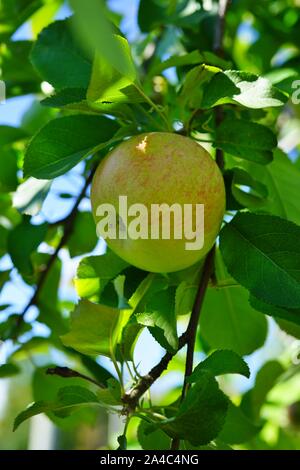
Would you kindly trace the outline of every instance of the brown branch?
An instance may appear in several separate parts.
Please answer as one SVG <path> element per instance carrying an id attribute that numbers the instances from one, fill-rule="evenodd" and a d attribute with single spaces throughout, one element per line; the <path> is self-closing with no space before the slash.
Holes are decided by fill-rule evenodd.
<path id="1" fill-rule="evenodd" d="M 123 396 L 122 400 L 126 408 L 127 412 L 133 412 L 137 406 L 140 399 L 144 394 L 168 367 L 170 361 L 186 344 L 190 344 L 190 347 L 195 344 L 195 339 L 197 327 L 199 319 L 200 310 L 203 303 L 205 293 L 210 277 L 212 270 L 214 254 L 214 247 L 207 256 L 203 271 L 196 296 L 192 312 L 188 326 L 185 332 L 180 336 L 177 350 L 173 352 L 167 352 L 156 366 L 154 366 L 148 374 L 142 377 L 132 389 Z M 190 361 L 191 351 L 189 352 L 188 367 L 188 372 L 191 366 Z M 192 370 L 187 374 L 190 375 Z"/>
<path id="2" fill-rule="evenodd" d="M 220 57 L 224 57 L 224 37 L 226 22 L 226 14 L 231 2 L 231 0 L 219 0 L 217 22 L 215 30 L 214 44 L 213 48 L 215 53 Z"/>
<path id="3" fill-rule="evenodd" d="M 220 57 L 224 57 L 224 37 L 226 22 L 226 14 L 232 0 L 219 0 L 218 14 L 216 27 L 215 31 L 214 46 L 214 52 Z M 224 157 L 222 149 L 216 149 L 216 161 L 220 169 L 223 170 L 224 168 Z M 217 128 L 223 120 L 223 110 L 221 106 L 217 106 L 215 110 L 216 124 Z"/>
<path id="4" fill-rule="evenodd" d="M 80 192 L 70 213 L 63 221 L 64 230 L 63 235 L 59 243 L 54 252 L 49 259 L 37 282 L 34 294 L 33 295 L 17 319 L 16 328 L 14 336 L 14 339 L 16 339 L 18 335 L 19 330 L 24 320 L 25 315 L 32 306 L 37 305 L 39 296 L 44 285 L 47 279 L 49 273 L 51 269 L 57 258 L 60 251 L 65 245 L 73 232 L 74 224 L 79 206 L 81 202 L 84 198 L 86 194 L 88 188 L 92 181 L 95 172 L 94 168 L 90 173 L 86 180 L 81 192 Z"/>
<path id="5" fill-rule="evenodd" d="M 52 368 L 48 368 L 46 372 L 47 375 L 56 375 L 65 378 L 73 378 L 75 377 L 83 379 L 92 383 L 103 389 L 107 388 L 105 385 L 97 381 L 90 377 L 73 370 L 67 367 L 57 367 L 59 366 Z"/>

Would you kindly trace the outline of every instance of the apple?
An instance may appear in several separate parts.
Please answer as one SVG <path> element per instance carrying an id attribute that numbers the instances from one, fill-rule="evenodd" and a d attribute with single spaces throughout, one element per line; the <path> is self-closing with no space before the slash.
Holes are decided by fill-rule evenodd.
<path id="1" fill-rule="evenodd" d="M 94 177 L 91 190 L 92 209 L 97 228 L 98 235 L 106 239 L 107 244 L 117 255 L 138 268 L 152 272 L 173 272 L 187 268 L 204 258 L 212 247 L 219 232 L 225 210 L 225 189 L 222 175 L 217 165 L 209 153 L 194 140 L 177 134 L 158 132 L 153 132 L 132 137 L 123 142 L 113 150 L 100 162 Z M 174 212 L 170 209 L 166 219 L 158 209 L 162 204 L 166 208 L 174 207 Z M 163 232 L 163 223 L 170 224 L 169 231 Z"/>

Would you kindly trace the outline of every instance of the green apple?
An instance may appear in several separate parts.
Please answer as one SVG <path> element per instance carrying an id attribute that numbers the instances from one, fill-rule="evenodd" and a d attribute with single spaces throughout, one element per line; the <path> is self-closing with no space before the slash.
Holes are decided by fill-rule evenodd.
<path id="1" fill-rule="evenodd" d="M 216 163 L 207 151 L 194 140 L 177 134 L 154 132 L 133 137 L 117 146 L 99 165 L 93 180 L 91 192 L 92 211 L 98 228 L 98 235 L 104 237 L 109 247 L 119 256 L 134 266 L 152 272 L 172 272 L 181 270 L 191 266 L 205 257 L 213 245 L 219 232 L 225 210 L 225 190 L 222 175 Z M 175 208 L 164 213 L 158 210 L 163 207 Z M 169 222 L 170 227 L 163 233 L 163 224 Z M 117 215 L 117 220 L 113 219 L 113 211 Z M 201 218 L 200 206 L 203 210 Z M 123 203 L 126 199 L 126 209 Z"/>

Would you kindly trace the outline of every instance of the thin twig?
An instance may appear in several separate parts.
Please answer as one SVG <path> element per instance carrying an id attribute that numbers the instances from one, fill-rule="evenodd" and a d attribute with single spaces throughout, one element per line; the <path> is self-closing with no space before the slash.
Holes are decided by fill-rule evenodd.
<path id="1" fill-rule="evenodd" d="M 107 388 L 105 385 L 97 381 L 90 377 L 73 370 L 67 367 L 57 367 L 59 366 L 52 368 L 48 368 L 46 372 L 47 375 L 56 375 L 65 378 L 73 378 L 75 377 L 83 379 L 92 383 L 103 389 Z"/>
<path id="2" fill-rule="evenodd" d="M 214 45 L 213 49 L 216 54 L 220 57 L 224 57 L 224 36 L 226 23 L 225 22 L 226 18 L 226 14 L 231 2 L 231 0 L 219 0 L 218 10 L 217 23 L 215 30 Z"/>
<path id="3" fill-rule="evenodd" d="M 215 31 L 214 46 L 214 52 L 220 57 L 224 57 L 224 39 L 226 14 L 232 0 L 219 0 L 218 14 L 217 23 Z M 222 149 L 216 149 L 216 161 L 220 169 L 223 170 L 224 168 L 224 157 Z M 217 128 L 220 125 L 224 118 L 223 114 L 223 110 L 221 106 L 217 106 L 215 110 L 216 124 Z"/>
<path id="4" fill-rule="evenodd" d="M 62 237 L 59 243 L 54 252 L 49 259 L 37 282 L 34 294 L 26 305 L 22 312 L 17 319 L 15 334 L 15 339 L 18 335 L 18 332 L 24 320 L 25 315 L 32 306 L 37 305 L 39 296 L 44 285 L 47 279 L 49 273 L 58 256 L 59 252 L 63 248 L 70 237 L 73 231 L 74 224 L 77 214 L 79 205 L 84 198 L 86 194 L 87 190 L 91 183 L 95 172 L 94 168 L 90 173 L 85 182 L 84 186 L 82 190 L 78 196 L 72 209 L 69 215 L 65 218 L 63 222 L 64 228 L 64 232 Z"/>

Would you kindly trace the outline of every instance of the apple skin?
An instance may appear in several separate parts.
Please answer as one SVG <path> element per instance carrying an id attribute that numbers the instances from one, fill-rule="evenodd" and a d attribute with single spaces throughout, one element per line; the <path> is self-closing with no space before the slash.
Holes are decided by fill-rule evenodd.
<path id="1" fill-rule="evenodd" d="M 131 204 L 142 203 L 150 210 L 150 204 L 204 204 L 204 247 L 199 250 L 186 250 L 186 239 L 156 240 L 150 239 L 106 239 L 108 246 L 120 257 L 129 263 L 143 270 L 162 273 L 178 271 L 191 266 L 205 257 L 213 245 L 219 232 L 225 209 L 225 189 L 222 175 L 217 165 L 208 152 L 192 139 L 177 134 L 158 132 L 153 132 L 132 137 L 118 146 L 101 161 L 95 173 L 92 185 L 91 194 L 92 209 L 96 225 L 100 219 L 96 215 L 97 207 L 104 203 L 111 203 L 118 211 L 119 203 L 119 196 L 128 196 L 128 208 Z"/>

